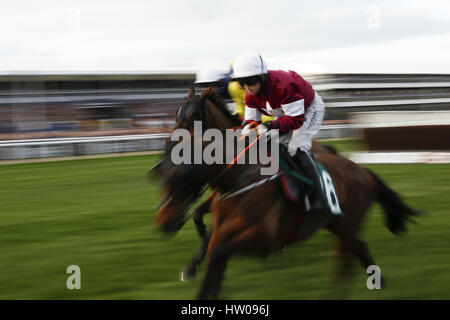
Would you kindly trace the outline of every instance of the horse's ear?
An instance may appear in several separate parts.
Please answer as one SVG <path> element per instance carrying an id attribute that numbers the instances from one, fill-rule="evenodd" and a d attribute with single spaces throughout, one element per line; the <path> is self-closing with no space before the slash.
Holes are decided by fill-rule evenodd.
<path id="1" fill-rule="evenodd" d="M 194 95 L 195 97 L 195 90 L 193 86 L 192 85 L 189 89 L 187 99 L 192 98 Z"/>
<path id="2" fill-rule="evenodd" d="M 202 100 L 207 97 L 209 97 L 215 92 L 215 88 L 213 86 L 209 86 L 211 87 L 206 88 L 202 93 L 200 97 L 200 100 Z"/>

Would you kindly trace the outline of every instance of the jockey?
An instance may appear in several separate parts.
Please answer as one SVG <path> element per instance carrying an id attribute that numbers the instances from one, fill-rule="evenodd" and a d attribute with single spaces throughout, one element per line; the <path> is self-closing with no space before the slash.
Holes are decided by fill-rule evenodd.
<path id="1" fill-rule="evenodd" d="M 234 109 L 233 113 L 242 117 L 244 116 L 245 102 L 246 91 L 240 85 L 237 81 L 232 80 L 230 76 L 233 72 L 231 66 L 231 70 L 227 73 L 224 73 L 212 68 L 208 68 L 197 71 L 195 85 L 204 86 L 211 86 L 216 87 L 218 93 L 223 99 L 227 100 L 231 99 L 234 103 Z M 263 116 L 262 118 L 262 122 L 269 121 L 274 119 L 273 117 Z"/>
<path id="2" fill-rule="evenodd" d="M 245 90 L 241 87 L 237 81 L 230 81 L 228 87 L 228 91 L 233 100 L 233 101 L 235 105 L 234 113 L 243 117 L 244 116 L 245 102 L 245 98 L 246 94 Z"/>
<path id="3" fill-rule="evenodd" d="M 247 123 L 243 129 L 243 134 L 246 135 L 252 127 L 255 121 L 260 123 L 257 128 L 258 134 L 265 134 L 272 129 L 278 129 L 280 135 L 289 133 L 288 151 L 306 172 L 309 177 L 313 179 L 317 191 L 309 211 L 320 212 L 328 211 L 327 198 L 322 189 L 319 174 L 310 151 L 313 137 L 318 133 L 324 116 L 325 107 L 321 98 L 308 82 L 294 71 L 276 71 L 268 70 L 265 61 L 258 53 L 247 52 L 242 54 L 235 59 L 233 79 L 237 80 L 246 91 L 244 121 Z M 273 121 L 261 123 L 261 114 L 278 117 Z"/>
<path id="4" fill-rule="evenodd" d="M 205 68 L 207 69 L 202 69 L 197 72 L 196 76 L 195 85 L 204 86 L 211 86 L 216 88 L 216 92 L 224 99 L 229 102 L 232 98 L 233 100 L 237 99 L 230 94 L 229 86 L 234 83 L 229 76 L 222 72 L 218 70 L 211 68 Z M 234 108 L 236 112 L 236 107 L 234 107 Z"/>

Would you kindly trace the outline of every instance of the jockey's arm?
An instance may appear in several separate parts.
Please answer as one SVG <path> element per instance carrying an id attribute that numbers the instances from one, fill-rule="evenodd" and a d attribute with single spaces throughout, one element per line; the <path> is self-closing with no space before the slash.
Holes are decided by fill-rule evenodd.
<path id="1" fill-rule="evenodd" d="M 304 115 L 299 115 L 297 116 L 282 116 L 271 122 L 271 129 L 278 129 L 280 134 L 283 134 L 293 130 L 295 130 L 299 128 L 303 125 L 304 119 Z"/>
<path id="2" fill-rule="evenodd" d="M 300 99 L 294 101 L 281 104 L 281 108 L 283 111 L 284 115 L 271 122 L 271 129 L 278 129 L 280 134 L 283 134 L 288 132 L 299 128 L 303 125 L 304 119 L 304 99 Z"/>
<path id="3" fill-rule="evenodd" d="M 247 123 L 256 122 L 261 123 L 261 115 L 260 111 L 256 108 L 252 108 L 245 105 L 244 114 L 244 120 L 247 125 Z"/>
<path id="4" fill-rule="evenodd" d="M 251 108 L 246 105 L 245 104 L 244 113 L 244 124 L 245 124 L 242 130 L 242 135 L 249 135 L 252 130 L 256 129 L 259 123 L 260 125 L 261 123 L 261 115 L 260 111 L 256 108 Z"/>

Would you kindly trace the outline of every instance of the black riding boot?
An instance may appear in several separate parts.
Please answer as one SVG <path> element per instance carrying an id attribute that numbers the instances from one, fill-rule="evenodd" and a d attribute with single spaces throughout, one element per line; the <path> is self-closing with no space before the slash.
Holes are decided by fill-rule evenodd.
<path id="1" fill-rule="evenodd" d="M 312 158 L 309 153 L 301 150 L 298 150 L 295 157 L 297 162 L 303 169 L 308 177 L 314 181 L 315 187 L 312 198 L 310 205 L 311 205 L 310 212 L 318 212 L 329 213 L 330 210 L 327 204 L 328 202 L 327 198 L 322 188 L 318 170 Z"/>

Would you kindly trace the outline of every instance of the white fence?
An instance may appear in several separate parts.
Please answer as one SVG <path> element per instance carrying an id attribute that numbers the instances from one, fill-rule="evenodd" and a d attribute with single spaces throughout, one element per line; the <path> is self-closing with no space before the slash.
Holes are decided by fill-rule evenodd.
<path id="1" fill-rule="evenodd" d="M 143 151 L 160 150 L 164 148 L 165 140 L 170 134 L 147 134 L 143 135 L 134 135 L 112 136 L 70 138 L 40 139 L 0 141 L 0 160 L 7 160 L 37 158 L 68 156 L 85 155 L 115 153 Z"/>
<path id="2" fill-rule="evenodd" d="M 10 160 L 36 158 L 57 157 L 114 153 L 133 152 L 159 150 L 164 149 L 165 141 L 170 135 L 167 133 L 163 134 L 154 134 L 132 135 L 90 137 L 68 138 L 40 139 L 16 140 L 0 141 L 0 160 Z M 328 125 L 321 128 L 318 138 L 339 138 L 351 135 L 349 131 L 355 130 L 351 125 Z"/>

